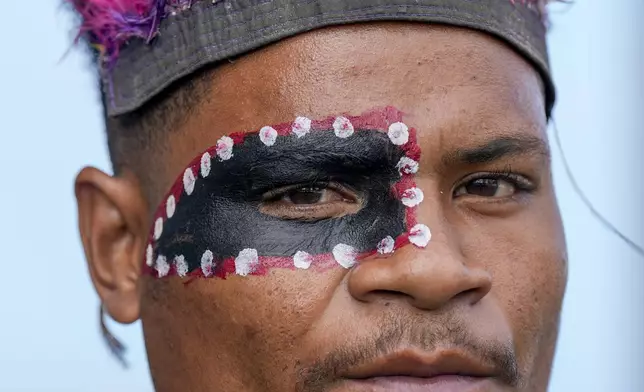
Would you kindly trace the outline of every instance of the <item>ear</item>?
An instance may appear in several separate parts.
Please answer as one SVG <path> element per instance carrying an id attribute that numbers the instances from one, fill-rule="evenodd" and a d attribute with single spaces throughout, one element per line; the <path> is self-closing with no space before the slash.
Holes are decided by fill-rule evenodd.
<path id="1" fill-rule="evenodd" d="M 92 281 L 105 309 L 115 321 L 122 323 L 131 323 L 139 319 L 140 307 L 139 289 L 141 268 L 147 235 L 147 206 L 138 181 L 132 173 L 127 172 L 118 177 L 112 177 L 94 168 L 84 168 L 77 176 L 75 184 L 75 192 L 77 200 L 80 234 Z"/>

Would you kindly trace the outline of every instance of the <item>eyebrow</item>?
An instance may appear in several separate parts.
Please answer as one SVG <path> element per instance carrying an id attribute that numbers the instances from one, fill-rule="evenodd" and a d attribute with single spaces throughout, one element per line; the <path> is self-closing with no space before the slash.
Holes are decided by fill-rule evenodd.
<path id="1" fill-rule="evenodd" d="M 322 130 L 308 134 L 305 138 L 285 137 L 278 143 L 270 147 L 265 147 L 253 133 L 238 147 L 234 158 L 219 165 L 226 174 L 226 183 L 229 187 L 248 190 L 254 193 L 269 188 L 293 184 L 311 182 L 331 178 L 351 178 L 355 180 L 382 176 L 386 177 L 399 174 L 395 166 L 403 152 L 401 148 L 391 144 L 386 134 L 376 130 L 367 130 L 359 129 L 351 138 L 341 139 L 334 135 L 333 130 Z"/>
<path id="2" fill-rule="evenodd" d="M 473 148 L 466 148 L 453 150 L 446 153 L 442 158 L 442 163 L 447 167 L 458 164 L 462 164 L 473 165 L 491 163 L 504 158 L 529 155 L 540 156 L 546 158 L 550 158 L 550 150 L 546 142 L 541 138 L 533 136 L 503 136 L 488 141 L 484 144 Z"/>

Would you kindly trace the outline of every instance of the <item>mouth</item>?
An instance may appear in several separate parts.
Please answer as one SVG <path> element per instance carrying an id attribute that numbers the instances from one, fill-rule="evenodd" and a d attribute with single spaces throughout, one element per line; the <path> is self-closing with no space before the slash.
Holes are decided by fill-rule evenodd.
<path id="1" fill-rule="evenodd" d="M 494 367 L 475 357 L 459 350 L 445 350 L 429 353 L 408 349 L 379 357 L 370 362 L 351 369 L 344 376 L 348 390 L 378 392 L 383 391 L 396 392 L 400 391 L 411 392 L 474 392 L 493 391 L 501 389 L 496 381 L 496 372 Z"/>

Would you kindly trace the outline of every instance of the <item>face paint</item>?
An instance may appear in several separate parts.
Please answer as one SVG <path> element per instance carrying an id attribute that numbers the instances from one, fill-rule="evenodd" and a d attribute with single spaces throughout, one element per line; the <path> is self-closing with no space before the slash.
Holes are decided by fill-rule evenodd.
<path id="1" fill-rule="evenodd" d="M 299 116 L 293 122 L 263 127 L 255 133 L 237 133 L 222 137 L 215 145 L 195 158 L 175 183 L 156 212 L 145 255 L 144 272 L 156 277 L 175 276 L 225 277 L 230 274 L 245 276 L 266 274 L 271 268 L 309 269 L 322 270 L 335 266 L 350 268 L 360 260 L 373 255 L 387 255 L 408 244 L 425 247 L 430 239 L 429 228 L 416 222 L 416 209 L 425 197 L 414 181 L 420 156 L 415 131 L 402 122 L 402 114 L 393 107 L 356 116 L 339 116 L 315 121 Z M 342 197 L 330 203 L 318 203 L 316 197 L 332 191 Z M 340 210 L 330 209 L 329 205 L 340 205 Z"/>

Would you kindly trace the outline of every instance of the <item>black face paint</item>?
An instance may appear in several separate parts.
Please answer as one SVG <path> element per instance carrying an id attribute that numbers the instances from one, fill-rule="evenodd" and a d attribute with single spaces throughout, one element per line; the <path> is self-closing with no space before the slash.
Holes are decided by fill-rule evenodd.
<path id="1" fill-rule="evenodd" d="M 225 276 L 233 272 L 241 275 L 262 274 L 275 267 L 290 268 L 327 267 L 337 262 L 346 267 L 350 266 L 355 258 L 377 252 L 387 253 L 409 241 L 407 232 L 414 223 L 414 215 L 408 199 L 417 197 L 411 176 L 417 168 L 418 152 L 413 131 L 411 140 L 399 145 L 409 134 L 407 127 L 397 122 L 400 113 L 390 108 L 361 117 L 329 119 L 313 122 L 312 127 L 298 134 L 296 124 L 262 128 L 258 133 L 235 134 L 223 139 L 189 167 L 170 193 L 166 202 L 160 207 L 146 258 L 149 273 L 161 277 L 173 273 L 178 275 Z M 281 195 L 279 190 L 292 191 L 303 188 L 305 192 L 315 191 L 333 183 L 354 195 L 358 210 L 338 217 L 329 216 L 309 217 L 305 211 L 296 218 L 271 213 L 271 207 Z M 316 200 L 316 195 L 299 194 L 301 201 Z M 399 132 L 392 136 L 392 129 L 403 127 L 401 140 Z M 298 208 L 288 203 L 288 208 Z"/>

